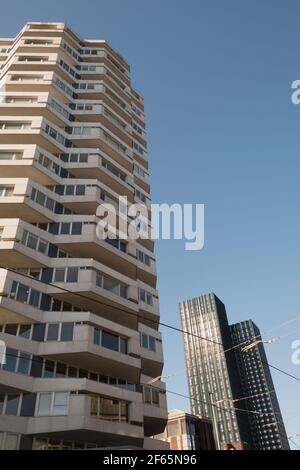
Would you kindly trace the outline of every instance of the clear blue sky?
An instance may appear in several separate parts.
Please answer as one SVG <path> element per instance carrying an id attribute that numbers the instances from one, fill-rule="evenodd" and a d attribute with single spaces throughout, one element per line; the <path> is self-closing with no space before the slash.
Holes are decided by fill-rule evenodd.
<path id="1" fill-rule="evenodd" d="M 85 10 L 83 1 L 12 1 L 1 11 L 0 36 L 14 36 L 27 20 L 67 21 L 82 37 L 107 39 L 132 65 L 133 84 L 145 97 L 148 126 L 153 198 L 154 202 L 203 202 L 206 206 L 206 247 L 198 253 L 185 252 L 182 242 L 160 242 L 157 246 L 159 284 L 162 320 L 179 326 L 177 301 L 213 291 L 226 303 L 230 320 L 234 322 L 251 317 L 263 330 L 300 314 L 299 301 L 300 232 L 299 209 L 300 108 L 291 104 L 291 82 L 300 78 L 299 44 L 300 40 L 300 3 L 296 0 L 189 0 L 185 1 L 165 0 L 89 0 Z M 274 378 L 288 434 L 300 433 L 299 383 L 274 371 Z M 182 373 L 168 381 L 168 388 L 183 393 L 187 393 L 181 336 L 162 328 L 164 334 L 165 374 Z M 300 367 L 291 364 L 291 340 L 300 338 L 300 330 L 266 349 L 270 363 L 282 368 L 300 377 Z M 189 408 L 188 402 L 169 395 L 169 407 Z M 294 323 L 267 336 L 290 332 L 300 327 L 300 320 Z"/>

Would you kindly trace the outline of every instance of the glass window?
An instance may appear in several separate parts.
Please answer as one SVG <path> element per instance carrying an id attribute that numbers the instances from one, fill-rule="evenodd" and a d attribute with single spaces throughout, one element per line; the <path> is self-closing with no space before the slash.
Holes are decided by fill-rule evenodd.
<path id="1" fill-rule="evenodd" d="M 18 351 L 12 348 L 7 348 L 6 351 L 6 362 L 3 366 L 3 369 L 7 371 L 15 372 L 17 359 Z"/>
<path id="2" fill-rule="evenodd" d="M 102 347 L 117 351 L 119 350 L 119 340 L 118 336 L 112 334 L 106 331 L 102 331 Z"/>
<path id="3" fill-rule="evenodd" d="M 109 291 L 118 295 L 119 293 L 119 284 L 115 281 L 108 278 L 104 278 L 103 281 L 103 288 Z"/>
<path id="4" fill-rule="evenodd" d="M 77 377 L 77 373 L 78 371 L 76 367 L 69 366 L 68 369 L 68 377 L 76 378 Z"/>
<path id="5" fill-rule="evenodd" d="M 56 378 L 59 378 L 66 377 L 67 373 L 67 368 L 66 364 L 61 363 L 57 363 L 56 366 Z"/>
<path id="6" fill-rule="evenodd" d="M 46 341 L 58 341 L 59 324 L 48 324 L 48 327 Z"/>
<path id="7" fill-rule="evenodd" d="M 79 369 L 79 378 L 88 378 L 88 371 L 84 369 Z"/>
<path id="8" fill-rule="evenodd" d="M 69 393 L 59 392 L 55 393 L 54 397 L 53 410 L 53 414 L 54 416 L 58 416 L 67 415 L 68 413 L 68 401 Z"/>
<path id="9" fill-rule="evenodd" d="M 124 401 L 120 401 L 120 421 L 125 422 L 129 421 L 128 420 L 128 404 Z"/>
<path id="10" fill-rule="evenodd" d="M 22 373 L 23 374 L 28 375 L 29 371 L 30 363 L 30 354 L 24 352 L 20 352 L 19 358 L 18 369 L 18 373 Z"/>
<path id="11" fill-rule="evenodd" d="M 124 354 L 127 354 L 127 340 L 125 338 L 121 337 L 120 338 L 120 352 Z"/>
<path id="12" fill-rule="evenodd" d="M 159 391 L 152 388 L 152 403 L 155 405 L 159 405 Z"/>
<path id="13" fill-rule="evenodd" d="M 37 291 L 33 289 L 31 289 L 30 292 L 30 297 L 29 301 L 30 305 L 34 306 L 38 308 L 39 306 L 40 296 L 40 292 Z"/>
<path id="14" fill-rule="evenodd" d="M 60 341 L 72 341 L 73 339 L 73 330 L 74 328 L 73 323 L 63 323 L 61 327 L 61 334 Z"/>
<path id="15" fill-rule="evenodd" d="M 51 404 L 52 394 L 50 393 L 41 393 L 39 396 L 38 407 L 37 412 L 37 416 L 49 416 L 50 414 Z"/>
<path id="16" fill-rule="evenodd" d="M 4 394 L 0 394 L 0 415 L 2 414 L 3 410 L 5 396 Z"/>
<path id="17" fill-rule="evenodd" d="M 144 402 L 148 404 L 151 404 L 151 388 L 146 386 L 144 388 Z"/>
<path id="18" fill-rule="evenodd" d="M 144 334 L 141 334 L 141 346 L 144 348 L 148 349 L 148 335 Z"/>
<path id="19" fill-rule="evenodd" d="M 45 362 L 44 368 L 44 372 L 43 377 L 46 378 L 52 378 L 54 377 L 55 363 L 53 361 L 47 360 Z"/>
<path id="20" fill-rule="evenodd" d="M 78 268 L 68 268 L 67 273 L 67 282 L 77 282 L 78 280 Z"/>
<path id="21" fill-rule="evenodd" d="M 19 405 L 20 397 L 19 395 L 9 394 L 7 397 L 6 407 L 5 414 L 8 415 L 12 415 L 16 416 L 18 413 L 18 409 Z"/>
<path id="22" fill-rule="evenodd" d="M 29 292 L 29 288 L 26 286 L 22 284 L 19 284 L 17 292 L 16 300 L 23 303 L 26 303 L 27 301 L 28 296 Z"/>
<path id="23" fill-rule="evenodd" d="M 6 323 L 4 332 L 8 334 L 16 336 L 17 335 L 17 331 L 18 325 L 11 324 L 7 324 Z"/>
<path id="24" fill-rule="evenodd" d="M 119 421 L 119 401 L 117 400 L 102 398 L 100 398 L 100 410 L 99 417 L 105 420 L 112 421 Z"/>
<path id="25" fill-rule="evenodd" d="M 91 399 L 91 415 L 94 416 L 98 416 L 98 409 L 99 401 L 98 397 L 94 396 L 92 396 Z"/>
<path id="26" fill-rule="evenodd" d="M 28 247 L 32 249 L 36 250 L 37 244 L 37 237 L 34 235 L 30 233 L 28 233 L 27 244 Z"/>
<path id="27" fill-rule="evenodd" d="M 30 416 L 34 416 L 35 407 L 36 401 L 36 394 L 34 393 L 26 393 L 28 394 L 24 394 L 22 398 L 22 403 L 21 407 L 20 416 L 24 416 L 28 417 Z"/>
<path id="28" fill-rule="evenodd" d="M 82 231 L 82 223 L 80 222 L 73 222 L 72 225 L 72 235 L 80 235 Z"/>
<path id="29" fill-rule="evenodd" d="M 33 377 L 42 377 L 43 361 L 40 357 L 33 355 L 32 359 L 30 375 Z"/>
<path id="30" fill-rule="evenodd" d="M 54 281 L 57 282 L 64 282 L 65 276 L 65 269 L 63 268 L 56 268 L 55 271 Z"/>
<path id="31" fill-rule="evenodd" d="M 99 346 L 100 344 L 100 333 L 101 333 L 99 329 L 95 328 L 94 329 L 94 344 Z"/>
<path id="32" fill-rule="evenodd" d="M 37 341 L 44 341 L 45 333 L 45 324 L 35 324 L 34 323 L 33 328 L 32 340 Z"/>
<path id="33" fill-rule="evenodd" d="M 20 337 L 27 338 L 27 339 L 30 338 L 31 326 L 32 325 L 20 325 L 19 334 Z"/>
<path id="34" fill-rule="evenodd" d="M 61 225 L 61 229 L 60 233 L 62 234 L 66 234 L 68 235 L 70 231 L 70 224 L 68 223 L 62 223 Z"/>
<path id="35" fill-rule="evenodd" d="M 156 350 L 156 341 L 154 337 L 150 336 L 149 337 L 149 350 L 155 352 Z"/>

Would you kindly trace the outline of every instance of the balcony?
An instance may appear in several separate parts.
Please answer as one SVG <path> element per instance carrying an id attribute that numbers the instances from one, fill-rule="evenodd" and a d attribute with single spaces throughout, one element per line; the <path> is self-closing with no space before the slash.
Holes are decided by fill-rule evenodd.
<path id="1" fill-rule="evenodd" d="M 61 439 L 80 442 L 91 442 L 105 446 L 131 445 L 142 447 L 143 439 L 143 427 L 131 423 L 139 422 L 142 424 L 143 419 L 140 413 L 138 404 L 132 403 L 129 404 L 129 422 L 110 421 L 91 416 L 91 408 L 92 396 L 80 395 L 70 395 L 68 402 L 68 414 L 64 416 L 40 416 L 28 417 L 4 416 L 0 425 L 0 430 L 4 429 L 9 432 L 18 429 L 22 434 L 26 434 L 37 437 L 51 435 L 52 439 Z"/>
<path id="2" fill-rule="evenodd" d="M 139 326 L 140 337 L 140 341 L 141 369 L 143 374 L 153 377 L 159 377 L 162 373 L 164 360 L 163 356 L 162 343 L 161 333 L 153 329 L 154 325 L 152 323 L 152 328 L 142 323 L 140 323 Z M 152 339 L 153 348 L 146 347 L 145 340 L 147 340 L 147 337 Z"/>
<path id="3" fill-rule="evenodd" d="M 49 120 L 58 127 L 64 127 L 69 125 L 70 111 L 68 107 L 60 103 L 48 93 L 41 93 L 33 95 L 31 92 L 16 92 L 7 94 L 0 103 L 0 111 L 2 115 L 9 116 L 25 116 L 29 113 L 33 116 L 42 116 Z"/>
<path id="4" fill-rule="evenodd" d="M 0 170 L 1 178 L 28 178 L 34 180 L 39 184 L 48 186 L 57 184 L 61 181 L 59 176 L 64 174 L 60 161 L 55 157 L 39 147 L 35 145 L 19 145 L 0 145 Z"/>
<path id="5" fill-rule="evenodd" d="M 132 152 L 131 148 L 127 146 L 115 136 L 111 134 L 109 130 L 98 126 L 75 126 L 68 129 L 70 139 L 77 147 L 94 148 L 99 148 L 100 151 L 106 153 L 119 164 L 125 165 L 127 161 L 127 165 L 132 164 Z"/>
<path id="6" fill-rule="evenodd" d="M 8 348 L 32 354 L 36 357 L 71 365 L 87 372 L 92 371 L 103 376 L 109 376 L 113 373 L 114 377 L 122 378 L 133 384 L 139 384 L 141 363 L 138 357 L 139 347 L 134 331 L 119 326 L 110 321 L 106 323 L 119 335 L 124 331 L 131 336 L 128 341 L 128 355 L 93 343 L 94 327 L 87 325 L 74 325 L 73 341 L 51 341 L 39 342 L 30 340 L 4 333 L 0 333 L 0 337 L 5 343 Z M 32 378 L 25 374 L 3 370 L 2 375 L 10 374 L 11 380 L 6 382 L 15 388 L 21 386 L 19 378 L 21 374 L 28 379 L 24 386 L 26 391 L 44 391 L 46 387 L 50 391 L 59 390 L 59 386 L 64 385 L 66 391 L 77 389 L 75 385 L 79 385 L 79 390 L 88 390 L 94 393 L 102 393 L 115 398 L 132 398 L 141 402 L 141 394 L 124 388 L 91 380 L 87 378 L 57 377 L 40 378 L 35 380 L 34 388 L 28 389 Z M 105 325 L 105 321 L 100 322 Z"/>
<path id="7" fill-rule="evenodd" d="M 68 135 L 55 124 L 41 117 L 29 116 L 22 116 L 22 118 L 11 116 L 3 116 L 0 125 L 0 130 L 1 144 L 11 145 L 13 143 L 17 145 L 38 145 L 42 147 L 47 151 L 53 154 L 63 153 L 67 144 Z"/>
<path id="8" fill-rule="evenodd" d="M 74 152 L 67 154 L 62 154 L 61 159 L 65 169 L 70 171 L 74 176 L 76 178 L 95 178 L 109 187 L 114 191 L 118 193 L 132 198 L 133 194 L 133 179 L 131 174 L 132 168 L 132 163 L 124 160 L 122 165 L 116 162 L 113 158 L 106 154 L 102 153 L 98 150 L 81 148 L 79 152 Z"/>
<path id="9" fill-rule="evenodd" d="M 144 430 L 145 436 L 151 436 L 159 434 L 163 432 L 167 423 L 168 416 L 167 401 L 165 390 L 165 385 L 162 381 L 157 381 L 152 386 L 144 387 L 144 408 L 143 412 L 144 418 Z M 151 377 L 143 374 L 141 376 L 141 383 L 146 384 L 151 381 Z"/>
<path id="10" fill-rule="evenodd" d="M 132 131 L 131 127 L 127 122 L 122 119 L 112 110 L 107 106 L 102 104 L 102 101 L 86 100 L 83 102 L 76 102 L 71 105 L 72 112 L 74 116 L 76 116 L 77 121 L 84 122 L 95 122 L 100 123 L 107 128 L 120 139 L 124 141 L 128 146 L 131 146 L 131 137 Z"/>

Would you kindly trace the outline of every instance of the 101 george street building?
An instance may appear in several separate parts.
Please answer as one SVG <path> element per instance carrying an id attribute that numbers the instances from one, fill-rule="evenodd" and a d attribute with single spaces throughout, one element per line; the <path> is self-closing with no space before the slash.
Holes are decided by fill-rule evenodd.
<path id="1" fill-rule="evenodd" d="M 83 40 L 63 23 L 30 23 L 26 24 L 16 39 L 0 39 L 0 78 L 1 82 L 0 123 L 0 338 L 6 345 L 6 362 L 0 369 L 0 449 L 73 449 L 122 446 L 140 448 L 165 448 L 165 444 L 149 438 L 164 431 L 167 418 L 165 384 L 158 380 L 153 388 L 146 384 L 163 373 L 162 337 L 158 330 L 159 314 L 158 294 L 156 288 L 156 265 L 153 240 L 139 240 L 99 239 L 96 235 L 96 209 L 103 201 L 117 206 L 118 195 L 126 196 L 131 203 L 143 201 L 150 208 L 150 193 L 143 98 L 131 86 L 129 64 L 104 40 Z"/>

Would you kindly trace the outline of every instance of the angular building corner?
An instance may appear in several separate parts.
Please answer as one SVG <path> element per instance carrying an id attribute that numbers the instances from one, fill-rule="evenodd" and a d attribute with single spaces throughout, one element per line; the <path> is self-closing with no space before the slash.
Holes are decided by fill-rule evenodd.
<path id="1" fill-rule="evenodd" d="M 129 66 L 119 54 L 104 40 L 82 40 L 64 23 L 38 23 L 28 22 L 15 39 L 0 39 L 0 82 L 6 86 L 0 104 L 0 337 L 6 346 L 6 361 L 0 369 L 0 449 L 77 449 L 102 447 L 161 448 L 165 444 L 149 437 L 163 432 L 167 419 L 165 384 L 159 380 L 154 387 L 146 385 L 162 374 L 163 364 L 162 338 L 158 330 L 159 314 L 158 294 L 156 288 L 156 267 L 153 242 L 149 240 L 101 240 L 96 236 L 97 208 L 103 201 L 118 206 L 118 195 L 127 196 L 129 203 L 143 201 L 150 209 L 150 194 L 143 98 L 131 87 Z"/>

